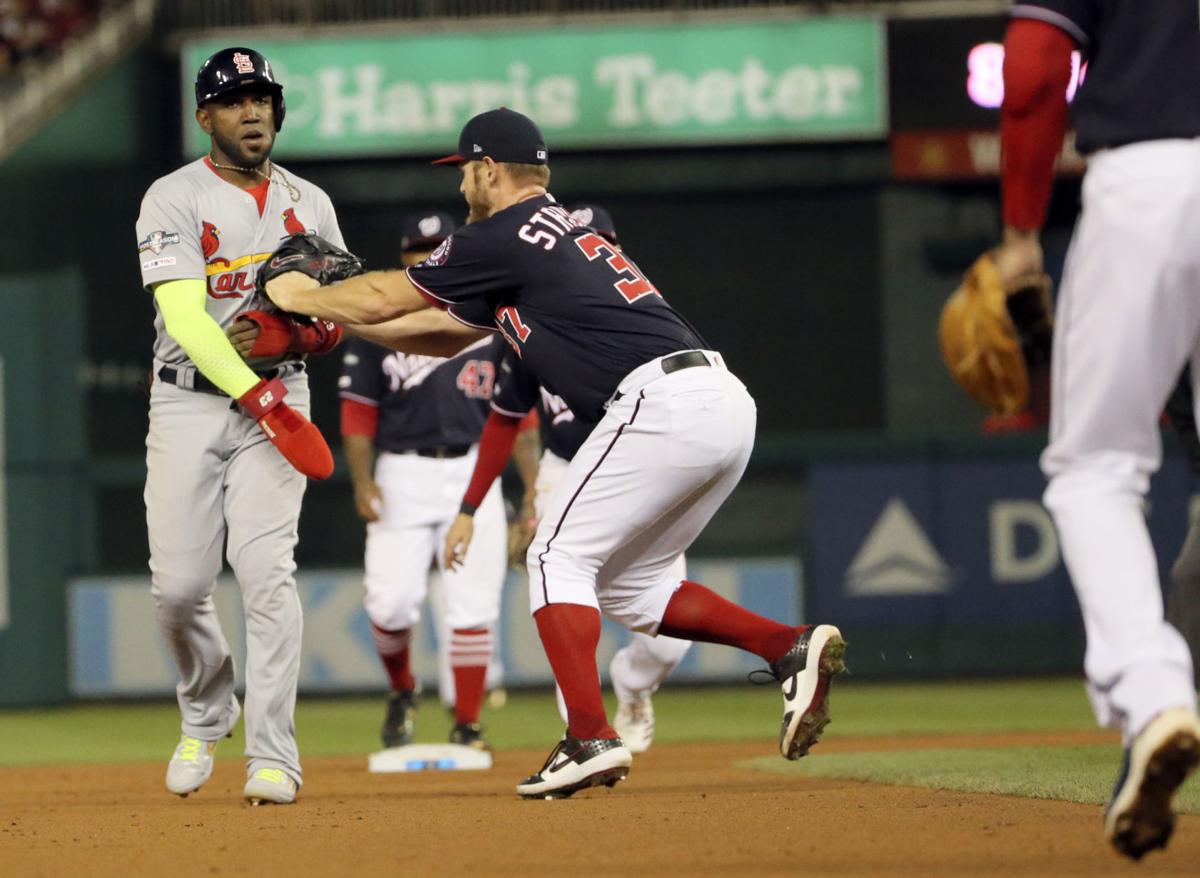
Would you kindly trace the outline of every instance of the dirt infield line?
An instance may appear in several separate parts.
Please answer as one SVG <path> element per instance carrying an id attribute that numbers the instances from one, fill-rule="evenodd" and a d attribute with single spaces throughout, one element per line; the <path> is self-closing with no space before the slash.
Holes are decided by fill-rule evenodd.
<path id="1" fill-rule="evenodd" d="M 308 760 L 306 785 L 296 806 L 249 809 L 239 801 L 243 770 L 237 761 L 219 762 L 214 777 L 202 791 L 183 801 L 162 791 L 162 764 L 14 768 L 0 771 L 0 870 L 11 875 L 343 876 L 448 875 L 628 875 L 1045 876 L 1146 874 L 1194 876 L 1200 857 L 1200 818 L 1184 817 L 1171 850 L 1134 868 L 1110 854 L 1100 839 L 1100 807 L 824 779 L 770 775 L 737 767 L 737 763 L 771 754 L 771 742 L 662 746 L 639 758 L 629 779 L 614 791 L 596 790 L 562 802 L 523 802 L 512 793 L 516 779 L 540 765 L 544 753 L 501 751 L 491 772 L 368 775 L 364 758 Z M 904 739 L 830 740 L 821 747 L 842 752 L 885 746 L 998 746 L 999 735 L 971 735 Z M 1096 734 L 1004 735 L 1010 744 L 1096 742 Z"/>

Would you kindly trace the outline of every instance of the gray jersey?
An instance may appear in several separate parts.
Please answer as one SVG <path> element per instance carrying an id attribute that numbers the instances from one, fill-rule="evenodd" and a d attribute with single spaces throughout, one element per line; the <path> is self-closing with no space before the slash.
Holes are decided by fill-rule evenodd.
<path id="1" fill-rule="evenodd" d="M 136 228 L 143 283 L 148 290 L 158 283 L 171 280 L 201 278 L 207 281 L 206 312 L 224 329 L 241 313 L 256 309 L 273 310 L 273 305 L 253 289 L 259 264 L 265 261 L 283 238 L 293 233 L 314 232 L 340 247 L 345 247 L 330 199 L 322 189 L 276 165 L 261 217 L 253 194 L 220 178 L 203 157 L 155 181 L 144 195 Z M 190 365 L 187 355 L 166 332 L 156 304 L 154 357 L 162 363 Z"/>

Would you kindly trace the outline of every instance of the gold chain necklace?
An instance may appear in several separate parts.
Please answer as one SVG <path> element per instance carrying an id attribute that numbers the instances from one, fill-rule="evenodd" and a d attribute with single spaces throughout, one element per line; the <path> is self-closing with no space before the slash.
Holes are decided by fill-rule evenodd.
<path id="1" fill-rule="evenodd" d="M 300 201 L 301 195 L 300 191 L 274 163 L 271 164 L 271 174 L 267 175 L 257 167 L 244 167 L 221 164 L 215 161 L 210 154 L 208 160 L 213 167 L 247 174 L 256 174 L 269 182 L 278 182 L 286 188 L 293 203 Z"/>

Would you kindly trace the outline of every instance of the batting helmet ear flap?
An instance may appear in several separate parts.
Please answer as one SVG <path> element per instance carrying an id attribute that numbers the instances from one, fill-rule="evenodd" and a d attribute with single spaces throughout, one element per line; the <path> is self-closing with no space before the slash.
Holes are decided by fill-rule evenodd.
<path id="1" fill-rule="evenodd" d="M 272 96 L 274 125 L 277 132 L 281 129 L 286 110 L 282 85 L 275 80 L 270 64 L 259 52 L 243 47 L 230 47 L 222 50 L 209 57 L 200 67 L 195 79 L 195 95 L 197 107 L 227 92 L 253 85 L 265 86 Z"/>

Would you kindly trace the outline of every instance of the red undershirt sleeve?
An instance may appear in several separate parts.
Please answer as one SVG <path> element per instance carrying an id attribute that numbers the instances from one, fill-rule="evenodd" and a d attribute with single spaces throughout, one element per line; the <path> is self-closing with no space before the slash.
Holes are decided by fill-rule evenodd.
<path id="1" fill-rule="evenodd" d="M 1066 92 L 1071 78 L 1071 54 L 1075 46 L 1073 38 L 1060 28 L 1045 22 L 1028 19 L 1013 19 L 1008 26 L 1005 42 L 1004 82 L 1005 95 L 1001 110 L 1002 185 L 1003 220 L 1006 224 L 1025 231 L 1039 230 L 1044 222 L 1052 185 L 1054 161 L 1062 146 L 1068 107 Z"/>
<path id="2" fill-rule="evenodd" d="M 379 411 L 378 407 L 354 400 L 342 399 L 340 410 L 341 435 L 364 435 L 373 440 L 376 436 Z"/>
<path id="3" fill-rule="evenodd" d="M 511 455 L 516 436 L 523 418 L 508 416 L 493 410 L 485 423 L 480 439 L 478 456 L 472 476 L 464 495 L 461 512 L 473 514 L 483 500 L 495 479 L 501 474 Z"/>
<path id="4" fill-rule="evenodd" d="M 540 424 L 540 420 L 537 408 L 531 408 L 528 413 L 520 422 L 518 426 L 518 433 L 524 432 L 530 429 L 534 429 L 538 428 Z"/>

